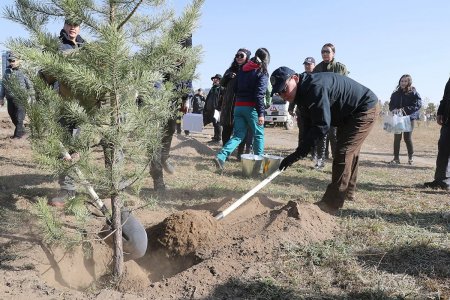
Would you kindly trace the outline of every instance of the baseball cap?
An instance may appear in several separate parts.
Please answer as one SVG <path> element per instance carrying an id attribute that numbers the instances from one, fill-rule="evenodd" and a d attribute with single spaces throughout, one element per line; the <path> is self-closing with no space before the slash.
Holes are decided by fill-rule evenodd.
<path id="1" fill-rule="evenodd" d="M 216 74 L 215 76 L 211 77 L 211 81 L 212 80 L 215 78 L 220 79 L 218 80 L 222 79 L 222 75 L 220 74 Z"/>
<path id="2" fill-rule="evenodd" d="M 18 57 L 15 53 L 11 52 L 10 52 L 8 56 L 8 60 L 17 60 L 18 58 Z"/>
<path id="3" fill-rule="evenodd" d="M 312 57 L 308 57 L 304 60 L 303 64 L 315 64 L 315 59 Z"/>
<path id="4" fill-rule="evenodd" d="M 273 71 L 270 78 L 270 82 L 272 86 L 272 90 L 271 95 L 279 93 L 284 87 L 288 78 L 296 73 L 295 71 L 287 67 L 283 66 L 282 66 Z"/>

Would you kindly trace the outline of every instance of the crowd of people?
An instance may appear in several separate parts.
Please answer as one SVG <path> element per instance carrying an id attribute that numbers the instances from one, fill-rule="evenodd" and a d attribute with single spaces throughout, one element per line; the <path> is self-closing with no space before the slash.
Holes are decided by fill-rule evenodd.
<path id="1" fill-rule="evenodd" d="M 377 109 L 378 98 L 371 90 L 349 77 L 347 67 L 335 59 L 336 48 L 332 43 L 325 43 L 321 49 L 322 60 L 318 65 L 313 57 L 304 58 L 304 72 L 300 73 L 286 66 L 278 67 L 269 75 L 270 53 L 266 48 L 258 48 L 254 54 L 246 48 L 239 48 L 233 58 L 230 66 L 222 75 L 218 73 L 211 77 L 212 85 L 207 95 L 200 89 L 193 91 L 191 80 L 174 83 L 175 89 L 184 91 L 181 96 L 173 100 L 172 106 L 174 113 L 164 126 L 161 149 L 150 163 L 150 171 L 155 190 L 162 192 L 166 189 L 162 172 L 175 173 L 174 167 L 169 161 L 172 138 L 175 132 L 182 133 L 181 120 L 184 113 L 202 114 L 203 125 L 213 124 L 214 134 L 210 143 L 223 143 L 213 160 L 216 167 L 222 173 L 230 155 L 237 149 L 238 160 L 243 153 L 264 154 L 264 136 L 265 110 L 272 96 L 276 94 L 289 103 L 289 112 L 296 116 L 299 131 L 297 149 L 282 160 L 279 168 L 282 172 L 299 160 L 311 154 L 316 170 L 323 170 L 327 159 L 332 159 L 332 178 L 321 200 L 316 204 L 323 210 L 334 215 L 349 200 L 355 199 L 360 150 L 364 141 L 369 134 L 379 113 Z M 412 77 L 407 74 L 400 77 L 398 84 L 390 99 L 389 111 L 402 113 L 410 118 L 412 131 L 394 134 L 393 159 L 389 165 L 400 165 L 400 147 L 402 135 L 406 145 L 409 165 L 414 164 L 414 152 L 412 136 L 415 122 L 419 119 L 419 111 L 422 105 L 421 97 L 412 84 Z M 10 78 L 17 78 L 21 88 L 27 90 L 33 102 L 33 85 L 20 67 L 20 58 L 11 53 L 0 91 L 0 106 L 7 99 L 8 112 L 15 127 L 12 138 L 20 139 L 25 135 L 24 120 L 26 111 L 23 104 L 15 98 L 8 83 Z M 449 79 L 435 119 L 441 128 L 434 181 L 425 183 L 426 187 L 449 190 L 450 184 L 450 134 L 449 130 L 450 100 L 450 83 Z M 60 34 L 60 52 L 72 51 L 84 46 L 85 42 L 80 35 L 80 23 L 74 20 L 66 19 Z M 48 202 L 55 206 L 63 206 L 67 200 L 75 196 L 76 187 L 70 174 L 62 174 L 59 179 L 60 192 Z M 46 81 L 55 87 L 62 97 L 68 96 L 64 84 L 41 73 Z M 67 130 L 68 134 L 76 134 L 76 125 L 62 117 L 60 122 Z M 192 47 L 192 37 L 182 42 L 182 47 Z"/>

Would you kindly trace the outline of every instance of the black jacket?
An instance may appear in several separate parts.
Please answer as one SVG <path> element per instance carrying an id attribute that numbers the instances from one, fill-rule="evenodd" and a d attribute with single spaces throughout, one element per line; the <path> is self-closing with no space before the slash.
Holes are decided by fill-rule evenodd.
<path id="1" fill-rule="evenodd" d="M 442 115 L 443 117 L 443 124 L 448 125 L 448 124 L 450 117 L 450 79 L 449 79 L 445 87 L 443 98 L 440 102 L 440 104 L 438 108 L 437 115 Z"/>
<path id="2" fill-rule="evenodd" d="M 212 120 L 213 119 L 215 110 L 216 110 L 220 111 L 219 102 L 223 94 L 224 88 L 219 85 L 213 85 L 208 93 L 207 97 L 206 98 L 205 105 L 203 113 L 204 117 L 208 120 Z"/>
<path id="3" fill-rule="evenodd" d="M 420 96 L 414 88 L 410 93 L 405 93 L 400 89 L 394 92 L 391 96 L 389 104 L 389 110 L 391 111 L 395 109 L 403 109 L 407 115 L 409 115 L 411 120 L 418 120 L 420 116 L 420 109 L 422 105 L 422 101 Z"/>
<path id="4" fill-rule="evenodd" d="M 303 140 L 296 151 L 299 157 L 305 157 L 308 153 L 313 145 L 315 140 L 324 136 L 329 130 L 331 126 L 341 126 L 349 119 L 376 106 L 378 99 L 372 91 L 349 77 L 334 73 L 326 72 L 327 73 L 300 74 L 300 81 L 297 86 L 297 91 L 294 101 L 304 113 L 304 135 Z"/>
<path id="5" fill-rule="evenodd" d="M 234 117 L 233 119 L 234 112 L 235 96 L 235 91 L 237 80 L 237 75 L 239 68 L 235 69 L 229 68 L 225 73 L 222 78 L 220 82 L 221 86 L 225 88 L 224 94 L 219 104 L 221 108 L 220 124 L 223 126 L 233 126 Z"/>
<path id="6" fill-rule="evenodd" d="M 202 114 L 204 109 L 205 101 L 205 97 L 199 94 L 195 94 L 192 99 L 192 113 L 197 114 Z"/>

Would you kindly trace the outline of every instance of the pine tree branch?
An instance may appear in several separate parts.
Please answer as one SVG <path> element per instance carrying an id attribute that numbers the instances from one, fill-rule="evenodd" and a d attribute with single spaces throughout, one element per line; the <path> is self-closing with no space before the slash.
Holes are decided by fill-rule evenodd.
<path id="1" fill-rule="evenodd" d="M 118 25 L 117 29 L 121 29 L 135 13 L 139 7 L 143 2 L 143 0 L 139 0 L 139 1 L 132 10 L 122 22 Z"/>

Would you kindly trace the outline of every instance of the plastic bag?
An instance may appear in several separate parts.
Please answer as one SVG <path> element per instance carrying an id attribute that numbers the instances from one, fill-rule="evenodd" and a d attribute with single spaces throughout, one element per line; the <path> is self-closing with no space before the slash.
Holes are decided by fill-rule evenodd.
<path id="1" fill-rule="evenodd" d="M 384 116 L 383 121 L 383 129 L 388 132 L 391 133 L 398 134 L 404 132 L 408 132 L 412 131 L 411 121 L 409 116 L 405 114 L 403 110 L 395 110 Z"/>

